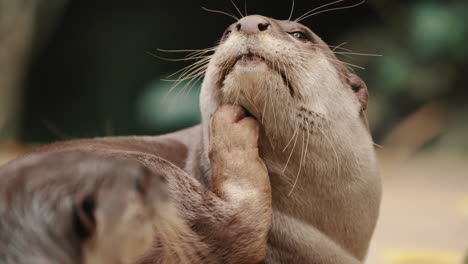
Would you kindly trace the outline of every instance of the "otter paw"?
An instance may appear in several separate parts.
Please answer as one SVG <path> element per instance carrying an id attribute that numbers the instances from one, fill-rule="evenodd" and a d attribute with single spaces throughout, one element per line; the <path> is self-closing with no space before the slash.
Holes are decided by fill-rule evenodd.
<path id="1" fill-rule="evenodd" d="M 246 112 L 242 107 L 235 105 L 223 105 L 212 117 L 210 123 L 210 159 L 213 155 L 236 154 L 244 154 L 251 153 L 258 154 L 259 123 L 254 118 L 246 116 Z"/>

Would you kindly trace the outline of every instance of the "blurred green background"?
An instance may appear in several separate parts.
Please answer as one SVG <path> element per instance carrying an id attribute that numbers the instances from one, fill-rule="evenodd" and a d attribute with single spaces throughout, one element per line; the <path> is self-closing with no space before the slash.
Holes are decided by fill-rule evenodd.
<path id="1" fill-rule="evenodd" d="M 161 53 L 157 49 L 201 49 L 214 46 L 227 26 L 234 22 L 230 17 L 201 11 L 201 6 L 237 13 L 229 0 L 125 1 L 120 0 L 0 0 L 0 164 L 34 145 L 73 138 L 122 135 L 157 135 L 199 123 L 198 96 L 199 84 L 185 94 L 176 89 L 168 95 L 172 83 L 160 80 L 185 66 L 190 62 L 168 62 L 149 55 L 153 53 L 170 58 L 183 58 L 183 53 Z M 381 215 L 371 249 L 368 263 L 460 264 L 468 245 L 468 0 L 369 0 L 362 6 L 318 15 L 303 21 L 330 45 L 343 47 L 358 53 L 379 54 L 383 56 L 338 55 L 340 59 L 366 68 L 354 70 L 366 81 L 371 97 L 367 113 L 375 141 L 384 148 L 377 147 L 384 180 L 384 192 Z M 248 13 L 288 19 L 292 1 L 247 0 Z M 296 0 L 294 18 L 317 6 L 332 2 L 328 0 Z M 360 0 L 346 0 L 336 7 L 354 4 Z M 244 11 L 244 0 L 235 0 L 240 9 Z"/>

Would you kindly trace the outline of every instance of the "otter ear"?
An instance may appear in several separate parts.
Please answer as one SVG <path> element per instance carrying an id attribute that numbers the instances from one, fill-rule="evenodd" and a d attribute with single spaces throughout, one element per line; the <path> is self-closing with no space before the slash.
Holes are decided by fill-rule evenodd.
<path id="1" fill-rule="evenodd" d="M 74 231 L 78 237 L 82 240 L 86 240 L 91 237 L 94 233 L 96 229 L 96 221 L 95 217 L 96 203 L 95 198 L 92 194 L 79 199 L 74 203 L 73 208 L 73 213 L 72 218 Z"/>
<path id="2" fill-rule="evenodd" d="M 359 102 L 361 105 L 361 111 L 365 111 L 367 109 L 368 101 L 368 96 L 369 98 L 367 87 L 363 80 L 358 76 L 355 74 L 349 74 L 348 77 L 348 81 L 352 89 L 357 97 Z"/>

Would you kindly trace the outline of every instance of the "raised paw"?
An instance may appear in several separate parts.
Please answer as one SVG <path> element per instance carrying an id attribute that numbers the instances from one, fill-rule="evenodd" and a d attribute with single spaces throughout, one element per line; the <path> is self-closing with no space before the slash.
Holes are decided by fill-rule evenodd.
<path id="1" fill-rule="evenodd" d="M 210 123 L 210 156 L 216 155 L 251 154 L 258 154 L 258 149 L 259 124 L 254 118 L 246 116 L 246 112 L 240 106 L 234 105 L 224 105 L 212 116 Z"/>

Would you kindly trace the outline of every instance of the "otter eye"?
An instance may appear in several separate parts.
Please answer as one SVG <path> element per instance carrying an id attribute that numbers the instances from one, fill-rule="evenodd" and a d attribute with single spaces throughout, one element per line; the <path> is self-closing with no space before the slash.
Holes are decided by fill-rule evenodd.
<path id="1" fill-rule="evenodd" d="M 223 37 L 223 39 L 227 39 L 230 35 L 232 32 L 233 31 L 230 30 L 226 31 Z"/>
<path id="2" fill-rule="evenodd" d="M 73 222 L 74 230 L 80 239 L 85 240 L 92 236 L 95 231 L 97 223 L 96 222 L 95 213 L 97 204 L 95 198 L 91 195 L 83 198 L 75 202 L 73 206 L 73 218 L 72 216 Z"/>
<path id="3" fill-rule="evenodd" d="M 309 39 L 307 37 L 303 32 L 297 31 L 293 32 L 290 32 L 288 33 L 297 39 L 302 40 L 304 41 Z"/>

